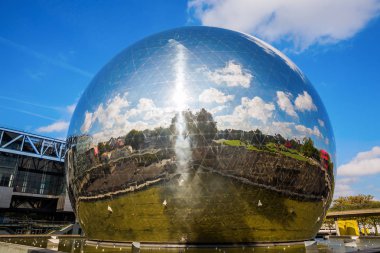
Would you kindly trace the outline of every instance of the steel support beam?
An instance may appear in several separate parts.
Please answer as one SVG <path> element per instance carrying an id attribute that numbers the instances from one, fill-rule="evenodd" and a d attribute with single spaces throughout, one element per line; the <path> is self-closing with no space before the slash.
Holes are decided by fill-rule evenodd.
<path id="1" fill-rule="evenodd" d="M 15 154 L 28 156 L 47 159 L 49 160 L 58 161 L 64 162 L 64 157 L 66 153 L 66 142 L 61 140 L 50 138 L 24 132 L 0 127 L 0 144 L 6 140 L 7 142 L 0 146 L 0 152 L 6 152 Z M 22 138 L 20 147 L 14 149 L 11 144 L 15 142 L 20 140 Z M 31 147 L 25 147 L 28 143 Z"/>

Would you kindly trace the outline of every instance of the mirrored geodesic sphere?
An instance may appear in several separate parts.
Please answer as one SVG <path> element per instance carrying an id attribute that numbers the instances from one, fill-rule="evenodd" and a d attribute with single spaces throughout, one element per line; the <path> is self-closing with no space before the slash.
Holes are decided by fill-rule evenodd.
<path id="1" fill-rule="evenodd" d="M 235 243 L 303 240 L 313 238 L 318 230 L 332 198 L 334 183 L 335 143 L 330 123 L 320 98 L 304 74 L 282 53 L 257 38 L 233 31 L 208 27 L 184 27 L 156 34 L 140 41 L 124 50 L 108 63 L 94 78 L 80 99 L 70 124 L 66 159 L 69 193 L 79 221 L 87 236 L 97 240 L 184 243 Z"/>

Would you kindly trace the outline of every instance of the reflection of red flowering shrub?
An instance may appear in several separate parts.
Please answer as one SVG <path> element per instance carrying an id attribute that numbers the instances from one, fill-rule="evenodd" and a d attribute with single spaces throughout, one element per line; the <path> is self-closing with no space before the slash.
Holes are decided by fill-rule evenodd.
<path id="1" fill-rule="evenodd" d="M 320 156 L 322 165 L 326 170 L 329 169 L 330 157 L 328 153 L 324 150 L 320 150 Z"/>

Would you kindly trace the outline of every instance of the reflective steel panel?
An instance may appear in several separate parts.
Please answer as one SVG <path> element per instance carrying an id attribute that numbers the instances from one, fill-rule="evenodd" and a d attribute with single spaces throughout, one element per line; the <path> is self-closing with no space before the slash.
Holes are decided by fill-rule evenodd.
<path id="1" fill-rule="evenodd" d="M 229 30 L 207 27 L 185 27 L 163 32 L 146 38 L 127 48 L 110 61 L 94 78 L 80 99 L 70 124 L 66 162 L 69 193 L 81 225 L 88 237 L 97 240 L 187 243 L 227 243 L 287 241 L 303 240 L 313 238 L 320 227 L 326 211 L 331 202 L 334 186 L 335 142 L 328 115 L 317 93 L 309 81 L 293 62 L 275 48 L 252 36 Z"/>

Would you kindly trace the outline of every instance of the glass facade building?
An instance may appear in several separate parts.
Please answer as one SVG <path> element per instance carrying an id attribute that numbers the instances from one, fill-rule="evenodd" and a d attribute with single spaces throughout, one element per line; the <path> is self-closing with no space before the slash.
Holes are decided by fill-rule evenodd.
<path id="1" fill-rule="evenodd" d="M 0 230 L 7 231 L 7 233 L 43 233 L 52 228 L 56 222 L 70 223 L 74 221 L 74 215 L 70 206 L 66 192 L 66 186 L 64 165 L 65 141 L 48 138 L 19 131 L 0 127 Z M 45 225 L 38 225 L 40 221 Z"/>
<path id="2" fill-rule="evenodd" d="M 59 196 L 65 193 L 64 168 L 64 164 L 61 162 L 52 161 L 19 155 L 11 154 L 2 152 L 0 155 L 0 186 L 9 187 L 13 188 L 14 192 Z"/>
<path id="3" fill-rule="evenodd" d="M 331 202 L 334 188 L 335 142 L 328 115 L 319 96 L 307 78 L 292 61 L 275 48 L 252 36 L 224 29 L 208 27 L 184 27 L 160 33 L 146 38 L 127 48 L 110 61 L 94 78 L 79 101 L 70 123 L 66 161 L 70 197 L 80 223 L 89 238 L 101 240 L 183 243 L 239 243 L 307 240 L 314 237 L 322 223 L 325 213 Z"/>

